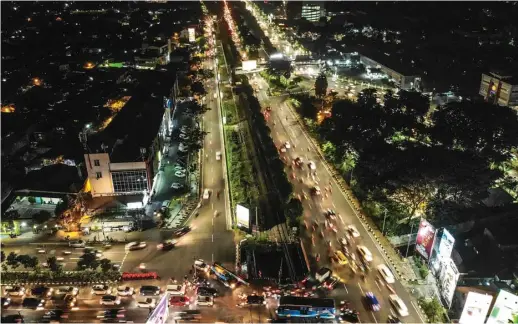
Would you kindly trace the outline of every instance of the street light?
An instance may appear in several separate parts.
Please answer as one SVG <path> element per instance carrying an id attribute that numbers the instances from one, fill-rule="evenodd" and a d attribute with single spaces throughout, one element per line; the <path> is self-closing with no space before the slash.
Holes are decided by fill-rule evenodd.
<path id="1" fill-rule="evenodd" d="M 384 217 L 382 229 L 382 235 L 385 235 L 385 223 L 387 214 L 387 210 L 384 206 L 385 211 L 384 212 Z"/>

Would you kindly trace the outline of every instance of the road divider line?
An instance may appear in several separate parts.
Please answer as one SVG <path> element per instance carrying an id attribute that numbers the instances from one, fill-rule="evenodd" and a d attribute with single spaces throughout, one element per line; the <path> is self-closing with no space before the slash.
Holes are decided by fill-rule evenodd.
<path id="1" fill-rule="evenodd" d="M 348 290 L 345 284 L 345 282 L 343 285 L 346 292 L 348 295 Z"/>
<path id="2" fill-rule="evenodd" d="M 359 282 L 357 283 L 362 293 L 363 295 L 364 293 L 364 292 Z"/>
<path id="3" fill-rule="evenodd" d="M 378 323 L 376 318 L 374 314 L 374 312 L 370 311 L 372 312 L 370 312 L 376 324 L 377 323 Z"/>

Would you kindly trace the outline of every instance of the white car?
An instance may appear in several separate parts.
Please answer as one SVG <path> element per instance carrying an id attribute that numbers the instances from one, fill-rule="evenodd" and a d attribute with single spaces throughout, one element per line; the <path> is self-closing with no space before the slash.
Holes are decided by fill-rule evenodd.
<path id="1" fill-rule="evenodd" d="M 346 246 L 347 245 L 347 241 L 346 238 L 340 238 L 339 241 L 342 246 Z"/>
<path id="2" fill-rule="evenodd" d="M 404 317 L 409 315 L 408 309 L 407 308 L 403 301 L 402 301 L 400 297 L 395 294 L 391 294 L 390 296 L 389 294 L 389 300 L 390 302 L 393 306 L 400 317 Z"/>
<path id="3" fill-rule="evenodd" d="M 211 267 L 202 260 L 203 259 L 199 259 L 194 261 L 194 265 L 195 269 L 203 271 L 208 272 L 210 268 Z"/>
<path id="4" fill-rule="evenodd" d="M 359 253 L 364 260 L 364 261 L 369 262 L 371 262 L 373 259 L 371 252 L 366 247 L 362 245 L 358 245 L 357 247 Z"/>
<path id="5" fill-rule="evenodd" d="M 360 237 L 360 234 L 356 227 L 357 226 L 351 225 L 350 226 L 349 224 L 348 229 L 353 237 L 355 238 Z"/>
<path id="6" fill-rule="evenodd" d="M 380 274 L 386 282 L 390 284 L 395 282 L 395 279 L 393 274 L 388 267 L 384 264 L 381 264 L 377 266 L 377 269 Z"/>
<path id="7" fill-rule="evenodd" d="M 109 287 L 110 286 L 99 284 L 101 285 L 94 285 L 92 288 L 92 294 L 99 295 L 106 295 L 110 294 L 111 290 Z"/>
<path id="8" fill-rule="evenodd" d="M 71 247 L 78 248 L 84 248 L 85 246 L 85 242 L 83 240 L 79 240 L 77 241 L 73 241 L 69 242 L 69 246 Z"/>
<path id="9" fill-rule="evenodd" d="M 176 177 L 182 178 L 186 176 L 186 172 L 184 171 L 175 171 L 175 173 L 174 173 Z"/>
<path id="10" fill-rule="evenodd" d="M 179 183 L 172 183 L 171 188 L 175 189 L 179 189 L 183 187 L 183 185 Z"/>
<path id="11" fill-rule="evenodd" d="M 290 143 L 287 141 L 284 143 L 284 147 L 287 149 L 290 149 L 291 147 Z"/>
<path id="12" fill-rule="evenodd" d="M 216 154 L 216 160 L 219 161 L 221 160 L 222 154 L 220 151 L 217 151 Z"/>
<path id="13" fill-rule="evenodd" d="M 309 169 L 312 170 L 316 170 L 316 164 L 312 161 L 311 160 L 308 164 Z"/>
<path id="14" fill-rule="evenodd" d="M 100 305 L 105 305 L 109 306 L 118 305 L 120 304 L 121 300 L 119 296 L 109 295 L 104 295 L 100 300 Z"/>
<path id="15" fill-rule="evenodd" d="M 130 250 L 135 250 L 144 249 L 147 245 L 147 243 L 145 242 L 131 242 L 126 245 L 126 249 L 132 251 Z"/>
<path id="16" fill-rule="evenodd" d="M 284 153 L 288 151 L 287 150 L 284 146 L 281 146 L 280 151 L 280 152 Z"/>
<path id="17" fill-rule="evenodd" d="M 203 195 L 203 199 L 209 199 L 210 197 L 210 191 L 209 189 L 205 189 Z"/>
<path id="18" fill-rule="evenodd" d="M 208 306 L 212 307 L 214 304 L 214 297 L 212 296 L 206 296 L 198 295 L 196 300 L 196 304 L 200 306 Z"/>
<path id="19" fill-rule="evenodd" d="M 120 296 L 132 296 L 134 293 L 134 289 L 133 287 L 125 286 L 119 286 L 117 289 L 117 295 Z"/>
<path id="20" fill-rule="evenodd" d="M 146 297 L 137 299 L 137 307 L 140 308 L 154 308 L 156 305 L 156 300 L 152 298 L 144 298 Z"/>
<path id="21" fill-rule="evenodd" d="M 183 296 L 185 293 L 185 285 L 174 284 L 172 285 L 168 285 L 166 286 L 166 290 L 170 295 L 175 296 Z"/>

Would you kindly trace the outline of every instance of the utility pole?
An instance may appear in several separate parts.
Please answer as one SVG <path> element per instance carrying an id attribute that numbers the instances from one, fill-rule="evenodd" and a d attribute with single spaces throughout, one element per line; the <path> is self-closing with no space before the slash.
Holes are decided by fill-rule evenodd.
<path id="1" fill-rule="evenodd" d="M 411 238 L 412 237 L 413 227 L 414 224 L 412 222 L 411 227 L 411 229 L 408 240 L 407 248 L 405 256 L 405 258 L 407 258 L 409 250 Z"/>
<path id="2" fill-rule="evenodd" d="M 385 207 L 384 216 L 382 231 L 382 235 L 385 235 L 385 223 L 387 214 L 387 210 Z"/>

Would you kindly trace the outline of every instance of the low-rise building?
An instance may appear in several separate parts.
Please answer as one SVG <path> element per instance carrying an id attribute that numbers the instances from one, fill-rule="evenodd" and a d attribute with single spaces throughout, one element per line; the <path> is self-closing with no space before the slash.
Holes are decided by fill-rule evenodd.
<path id="1" fill-rule="evenodd" d="M 508 73 L 493 71 L 487 74 L 483 73 L 482 75 L 479 93 L 487 101 L 493 104 L 510 107 L 518 112 L 518 78 Z"/>
<path id="2" fill-rule="evenodd" d="M 420 90 L 421 88 L 421 77 L 412 73 L 409 73 L 401 71 L 397 71 L 371 58 L 361 54 L 360 60 L 364 65 L 380 69 L 384 73 L 390 78 L 391 78 L 397 87 L 404 90 L 409 90 L 413 89 Z"/>

